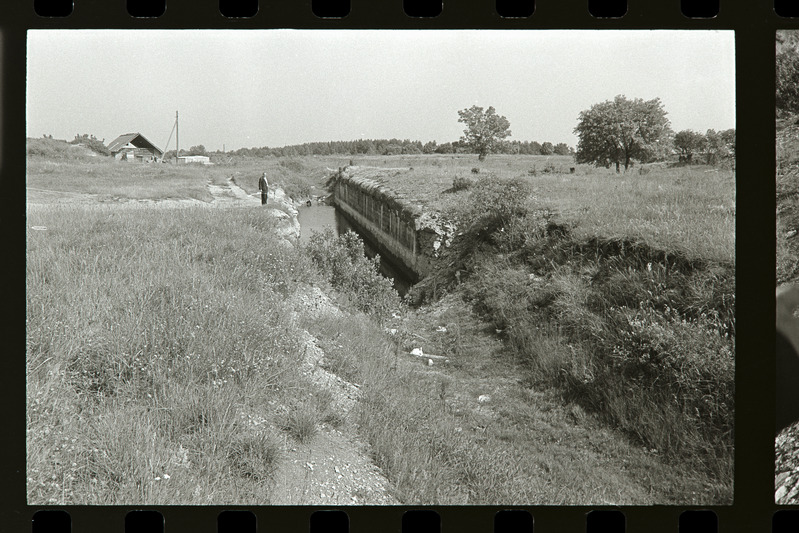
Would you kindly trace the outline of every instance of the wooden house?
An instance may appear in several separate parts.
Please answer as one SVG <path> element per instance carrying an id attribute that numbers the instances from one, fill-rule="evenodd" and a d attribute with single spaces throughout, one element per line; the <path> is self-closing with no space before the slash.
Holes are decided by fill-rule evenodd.
<path id="1" fill-rule="evenodd" d="M 163 152 L 152 143 L 139 133 L 128 133 L 119 136 L 108 145 L 108 149 L 117 161 L 140 162 L 152 162 L 161 160 L 163 156 Z"/>

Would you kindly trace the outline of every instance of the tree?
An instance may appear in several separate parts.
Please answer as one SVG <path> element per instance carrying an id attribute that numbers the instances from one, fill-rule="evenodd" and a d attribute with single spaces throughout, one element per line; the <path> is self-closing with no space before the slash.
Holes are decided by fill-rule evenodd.
<path id="1" fill-rule="evenodd" d="M 700 133 L 689 130 L 682 130 L 675 135 L 674 140 L 674 146 L 680 152 L 679 156 L 681 162 L 691 163 L 693 154 L 697 151 L 701 150 L 705 141 L 705 137 Z"/>
<path id="2" fill-rule="evenodd" d="M 188 155 L 206 155 L 206 150 L 204 146 L 202 145 L 195 145 L 197 146 L 192 146 L 188 151 Z"/>
<path id="3" fill-rule="evenodd" d="M 620 164 L 623 163 L 626 171 L 633 159 L 645 162 L 653 160 L 671 146 L 670 142 L 671 130 L 665 111 L 659 98 L 647 101 L 640 99 L 629 100 L 622 95 L 617 95 L 614 100 L 600 103 L 580 113 L 579 122 L 574 131 L 578 136 L 579 140 L 575 158 L 577 163 L 591 163 L 609 168 L 611 164 L 616 164 L 616 171 L 620 172 Z"/>
<path id="4" fill-rule="evenodd" d="M 391 143 L 386 146 L 384 150 L 383 155 L 398 155 L 402 153 L 402 146 L 399 144 Z"/>
<path id="5" fill-rule="evenodd" d="M 727 151 L 733 160 L 733 169 L 734 167 L 734 162 L 736 155 L 736 140 L 735 142 L 736 135 L 735 128 L 731 128 L 720 132 L 720 135 L 726 146 Z"/>
<path id="6" fill-rule="evenodd" d="M 570 155 L 570 147 L 565 143 L 557 143 L 559 144 L 555 145 L 553 150 L 555 154 L 560 155 Z"/>
<path id="7" fill-rule="evenodd" d="M 543 155 L 550 155 L 554 153 L 554 147 L 552 143 L 550 142 L 544 142 L 541 146 L 540 150 L 540 154 Z"/>
<path id="8" fill-rule="evenodd" d="M 709 165 L 714 165 L 717 163 L 718 159 L 726 157 L 729 153 L 724 137 L 722 136 L 722 132 L 717 132 L 712 129 L 708 129 L 705 138 L 704 149 L 706 156 L 706 163 Z"/>
<path id="9" fill-rule="evenodd" d="M 483 161 L 487 155 L 500 150 L 504 139 L 511 135 L 509 121 L 503 116 L 497 115 L 494 108 L 490 107 L 485 111 L 480 106 L 472 106 L 471 108 L 458 111 L 459 117 L 458 122 L 462 122 L 467 126 L 460 140 L 460 144 L 469 148 L 478 154 L 478 160 Z"/>

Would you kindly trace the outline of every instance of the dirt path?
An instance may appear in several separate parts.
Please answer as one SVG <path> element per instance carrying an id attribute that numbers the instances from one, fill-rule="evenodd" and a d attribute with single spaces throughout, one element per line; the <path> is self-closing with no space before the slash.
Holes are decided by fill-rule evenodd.
<path id="1" fill-rule="evenodd" d="M 237 185 L 233 178 L 228 178 L 225 184 L 221 185 L 214 184 L 209 180 L 205 186 L 213 199 L 210 203 L 193 198 L 181 198 L 151 199 L 143 198 L 105 197 L 101 195 L 88 193 L 58 191 L 26 186 L 27 204 L 32 205 L 75 205 L 88 208 L 177 208 L 198 206 L 209 207 L 250 207 L 260 205 L 260 199 L 258 195 L 247 193 L 244 189 Z M 274 188 L 270 198 L 279 204 L 292 204 L 281 188 Z"/>
<path id="2" fill-rule="evenodd" d="M 323 423 L 310 442 L 303 444 L 287 440 L 283 458 L 274 476 L 271 492 L 274 496 L 270 503 L 276 505 L 395 505 L 400 504 L 390 493 L 391 488 L 388 480 L 368 456 L 368 448 L 360 438 L 350 415 L 360 396 L 359 388 L 322 368 L 325 354 L 317 344 L 317 339 L 302 329 L 300 339 L 304 346 L 305 358 L 303 371 L 315 385 L 331 393 L 336 412 L 341 414 L 345 422 L 338 429 Z M 291 302 L 294 307 L 303 309 L 303 314 L 341 316 L 341 312 L 319 288 L 312 288 L 307 291 L 295 295 Z"/>
<path id="3" fill-rule="evenodd" d="M 207 184 L 208 191 L 212 195 L 214 199 L 212 203 L 218 206 L 227 205 L 253 206 L 260 205 L 260 198 L 249 194 L 242 188 L 238 186 L 233 178 L 229 176 L 225 185 L 214 185 L 210 180 Z"/>

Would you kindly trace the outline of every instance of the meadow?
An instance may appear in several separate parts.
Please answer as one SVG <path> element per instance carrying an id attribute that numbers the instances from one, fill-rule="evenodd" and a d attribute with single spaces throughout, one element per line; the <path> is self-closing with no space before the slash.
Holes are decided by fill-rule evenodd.
<path id="1" fill-rule="evenodd" d="M 583 504 L 726 503 L 732 497 L 732 334 L 734 301 L 715 305 L 712 298 L 734 296 L 734 179 L 728 171 L 697 167 L 616 173 L 572 164 L 568 157 L 490 156 L 475 174 L 476 155 L 226 160 L 212 166 L 122 165 L 98 158 L 30 154 L 28 158 L 27 283 L 27 379 L 28 501 L 32 504 L 267 504 L 273 499 L 271 480 L 293 443 L 310 440 L 323 424 L 356 428 L 401 502 L 409 504 Z M 260 171 L 299 199 L 350 158 L 356 164 L 398 169 L 391 186 L 442 213 L 477 204 L 476 186 L 447 194 L 455 179 L 526 179 L 533 189 L 507 239 L 469 240 L 453 251 L 469 276 L 459 285 L 446 269 L 432 280 L 440 293 L 419 309 L 408 308 L 373 274 L 368 260 L 351 257 L 355 244 L 329 236 L 306 248 L 288 247 L 273 235 L 273 220 L 257 208 L 119 210 L 113 198 L 208 200 L 206 183 L 223 184 L 230 176 L 249 193 L 255 192 Z M 326 354 L 325 368 L 360 387 L 363 396 L 353 413 L 340 413 L 328 394 L 301 371 L 303 330 L 315 335 Z M 333 296 L 346 317 L 317 316 L 295 302 L 314 286 Z M 406 353 L 418 346 L 451 359 L 449 365 L 428 367 Z M 84 196 L 66 203 L 36 196 L 38 189 Z M 656 359 L 667 387 L 652 390 L 652 365 Z M 638 243 L 629 256 L 604 243 Z M 597 261 L 595 249 L 607 245 L 609 261 Z M 568 239 L 546 229 L 567 228 Z M 595 238 L 592 262 L 585 243 Z M 493 397 L 488 405 L 476 401 L 483 393 Z M 466 212 L 478 220 L 486 213 Z M 671 262 L 658 254 L 667 249 Z"/>

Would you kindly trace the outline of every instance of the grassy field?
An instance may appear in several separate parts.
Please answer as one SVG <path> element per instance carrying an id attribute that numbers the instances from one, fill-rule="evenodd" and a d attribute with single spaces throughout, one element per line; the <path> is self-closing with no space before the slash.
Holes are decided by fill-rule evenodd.
<path id="1" fill-rule="evenodd" d="M 299 285 L 318 280 L 310 263 L 292 249 L 283 248 L 271 234 L 272 219 L 257 209 L 141 211 L 102 211 L 44 206 L 28 209 L 28 226 L 46 226 L 46 231 L 28 229 L 27 252 L 28 499 L 32 503 L 114 504 L 119 503 L 260 503 L 270 501 L 267 483 L 277 458 L 281 422 L 275 413 L 310 402 L 306 394 L 316 388 L 298 371 L 301 354 L 286 298 Z M 266 413 L 273 430 L 254 432 L 247 419 L 251 413 Z"/>
<path id="2" fill-rule="evenodd" d="M 636 239 L 689 256 L 726 262 L 734 262 L 735 186 L 734 174 L 729 170 L 700 165 L 670 168 L 662 164 L 635 166 L 626 174 L 616 174 L 614 170 L 575 164 L 570 156 L 524 156 L 492 155 L 480 164 L 474 155 L 434 156 L 359 157 L 354 159 L 355 165 L 382 166 L 395 169 L 379 180 L 410 201 L 434 210 L 445 211 L 464 201 L 464 194 L 446 194 L 456 178 L 476 179 L 487 176 L 495 176 L 501 179 L 520 177 L 528 181 L 538 205 L 546 206 L 581 234 Z M 479 167 L 479 173 L 475 174 L 470 169 Z"/>
<path id="3" fill-rule="evenodd" d="M 664 347 L 665 368 L 685 368 L 687 374 L 665 373 L 675 391 L 698 381 L 678 381 L 697 369 L 700 380 L 722 367 L 725 375 L 702 383 L 730 409 L 732 354 L 701 367 L 682 357 L 687 348 L 697 358 L 730 348 L 700 320 L 699 290 L 710 278 L 665 274 L 647 254 L 704 228 L 720 242 L 690 242 L 681 253 L 733 269 L 734 180 L 727 174 L 696 167 L 620 175 L 579 166 L 570 175 L 568 158 L 490 156 L 475 176 L 476 155 L 353 158 L 355 163 L 406 169 L 399 180 L 418 196 L 450 188 L 455 177 L 527 177 L 535 188 L 532 206 L 549 205 L 561 226 L 573 223 L 572 240 L 484 243 L 470 247 L 472 276 L 443 300 L 416 310 L 406 308 L 381 323 L 356 310 L 383 298 L 388 310 L 391 295 L 374 293 L 366 267 L 341 268 L 348 251 L 325 245 L 331 262 L 320 261 L 318 252 L 285 247 L 272 234 L 273 219 L 258 208 L 105 210 L 29 201 L 27 227 L 27 390 L 28 502 L 34 504 L 261 504 L 270 502 L 270 480 L 287 442 L 305 440 L 324 421 L 338 420 L 328 397 L 300 371 L 302 328 L 316 336 L 326 353 L 326 368 L 361 387 L 363 397 L 357 409 L 338 423 L 355 424 L 403 504 L 587 504 L 726 503 L 732 496 L 731 427 L 727 433 L 689 433 L 691 446 L 669 448 L 669 428 L 691 427 L 693 412 L 666 411 L 643 426 L 661 429 L 661 442 L 629 430 L 669 397 L 645 398 L 606 371 L 607 353 L 585 349 L 596 339 L 578 335 L 593 324 L 613 333 L 601 347 L 637 361 L 643 347 Z M 30 188 L 98 196 L 90 201 L 126 196 L 135 199 L 207 199 L 207 181 L 221 185 L 231 175 L 247 192 L 255 192 L 260 171 L 299 197 L 350 158 L 310 158 L 231 161 L 208 167 L 120 164 L 70 153 L 70 157 L 29 155 L 27 183 Z M 612 260 L 593 271 L 616 283 L 590 289 L 584 243 L 592 237 L 613 238 L 640 226 L 651 251 Z M 348 318 L 318 317 L 293 303 L 311 284 L 333 294 L 353 313 Z M 428 196 L 429 205 L 445 210 L 467 202 L 469 191 Z M 418 346 L 451 359 L 449 365 L 428 367 L 406 352 Z M 706 297 L 734 292 L 734 281 L 717 272 L 717 289 L 711 282 Z M 614 329 L 596 318 L 598 301 L 612 311 L 600 316 L 625 325 Z M 517 231 L 535 236 L 541 225 L 532 215 Z M 649 408 L 618 416 L 631 399 Z M 693 405 L 728 421 L 731 415 L 703 405 Z M 634 385 L 650 384 L 622 365 Z M 665 303 L 676 303 L 677 314 L 664 318 Z M 652 307 L 632 305 L 640 298 L 655 302 Z M 552 255 L 538 253 L 541 244 L 551 244 Z M 530 264 L 532 255 L 554 264 Z M 595 396 L 601 387 L 619 394 Z M 729 208 L 699 210 L 704 203 Z M 620 207 L 618 197 L 638 204 Z M 610 412 L 598 404 L 616 402 Z"/>
<path id="4" fill-rule="evenodd" d="M 572 174 L 569 158 L 492 156 L 475 173 L 476 158 L 454 157 L 415 158 L 364 160 L 364 165 L 390 168 L 379 179 L 411 201 L 439 211 L 460 223 L 458 240 L 442 261 L 447 266 L 416 288 L 433 302 L 447 293 L 460 295 L 498 332 L 508 348 L 507 356 L 523 365 L 522 374 L 539 387 L 554 387 L 569 404 L 577 405 L 683 468 L 704 472 L 720 499 L 731 498 L 734 430 L 735 274 L 734 264 L 735 178 L 729 169 L 695 166 L 643 165 L 625 174 L 578 165 Z M 467 186 L 452 187 L 456 181 Z"/>
<path id="5" fill-rule="evenodd" d="M 106 201 L 114 199 L 152 200 L 175 199 L 195 199 L 207 202 L 212 200 L 206 184 L 224 185 L 231 176 L 247 193 L 257 193 L 260 174 L 266 172 L 270 185 L 282 187 L 288 195 L 299 200 L 307 195 L 311 186 L 323 182 L 327 169 L 348 164 L 349 158 L 306 158 L 302 160 L 236 158 L 230 161 L 224 160 L 215 165 L 131 164 L 117 163 L 110 157 L 90 156 L 78 150 L 67 148 L 66 143 L 45 139 L 29 139 L 29 148 L 32 143 L 44 146 L 27 157 L 26 185 L 33 190 L 96 195 L 91 201 Z"/>

